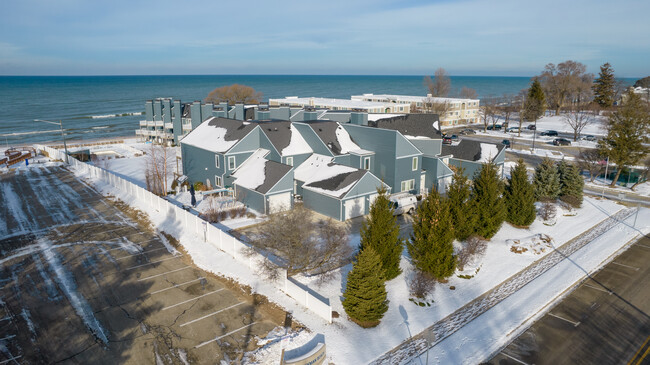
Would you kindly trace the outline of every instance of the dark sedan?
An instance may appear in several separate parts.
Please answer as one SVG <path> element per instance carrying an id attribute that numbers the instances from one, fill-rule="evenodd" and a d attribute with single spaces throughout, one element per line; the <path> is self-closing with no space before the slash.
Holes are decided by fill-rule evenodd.
<path id="1" fill-rule="evenodd" d="M 557 138 L 553 140 L 553 145 L 558 146 L 567 146 L 571 145 L 571 141 L 567 139 L 563 138 Z"/>

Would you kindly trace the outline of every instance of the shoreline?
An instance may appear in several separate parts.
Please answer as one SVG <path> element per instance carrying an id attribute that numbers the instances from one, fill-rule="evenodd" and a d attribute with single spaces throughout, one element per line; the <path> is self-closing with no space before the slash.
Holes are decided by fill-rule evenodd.
<path id="1" fill-rule="evenodd" d="M 136 140 L 139 138 L 135 135 L 122 136 L 118 136 L 97 138 L 85 139 L 66 140 L 66 144 L 69 148 L 75 146 L 94 144 L 111 144 L 108 142 L 112 142 L 116 143 L 121 141 L 132 140 Z M 59 139 L 60 140 L 55 140 L 38 142 L 28 143 L 30 142 L 15 144 L 5 145 L 1 147 L 4 150 L 14 147 L 18 148 L 23 147 L 30 147 L 36 144 L 44 145 L 50 147 L 59 146 L 63 146 L 63 141 Z"/>

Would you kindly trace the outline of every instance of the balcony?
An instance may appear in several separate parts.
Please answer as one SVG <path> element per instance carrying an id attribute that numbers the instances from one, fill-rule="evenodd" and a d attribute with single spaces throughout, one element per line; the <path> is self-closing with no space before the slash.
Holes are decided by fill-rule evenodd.
<path id="1" fill-rule="evenodd" d="M 173 129 L 173 123 L 164 123 L 164 128 L 167 129 L 171 129 L 169 130 Z"/>
<path id="2" fill-rule="evenodd" d="M 139 124 L 142 128 L 142 126 L 147 126 L 147 123 L 149 123 L 145 120 L 141 121 L 140 120 Z"/>

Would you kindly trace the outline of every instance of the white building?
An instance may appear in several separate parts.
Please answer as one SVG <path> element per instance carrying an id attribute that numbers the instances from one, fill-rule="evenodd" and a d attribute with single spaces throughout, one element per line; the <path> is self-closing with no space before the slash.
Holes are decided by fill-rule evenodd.
<path id="1" fill-rule="evenodd" d="M 480 99 L 445 98 L 433 97 L 430 94 L 423 96 L 391 95 L 387 94 L 364 94 L 362 95 L 351 96 L 351 100 L 379 103 L 387 103 L 401 105 L 409 105 L 412 112 L 425 109 L 427 104 L 446 104 L 444 109 L 448 110 L 444 114 L 439 116 L 440 118 L 441 126 L 447 126 L 480 123 L 479 111 Z"/>
<path id="2" fill-rule="evenodd" d="M 369 113 L 411 113 L 411 103 L 399 104 L 391 102 L 381 102 L 360 100 L 350 99 L 352 100 L 342 99 L 311 97 L 302 97 L 292 96 L 279 99 L 269 99 L 269 106 L 311 107 L 318 109 L 339 110 L 348 110 L 363 111 Z"/>

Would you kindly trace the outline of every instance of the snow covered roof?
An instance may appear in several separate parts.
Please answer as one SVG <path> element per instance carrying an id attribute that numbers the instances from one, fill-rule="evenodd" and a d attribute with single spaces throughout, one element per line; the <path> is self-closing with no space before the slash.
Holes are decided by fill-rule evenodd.
<path id="1" fill-rule="evenodd" d="M 265 194 L 283 178 L 293 167 L 287 165 L 264 159 L 269 152 L 267 149 L 258 149 L 243 163 L 235 171 L 231 176 L 235 177 L 234 184 L 252 190 Z"/>
<path id="2" fill-rule="evenodd" d="M 440 103 L 444 102 L 448 103 L 471 102 L 479 102 L 479 99 L 448 98 L 439 97 L 423 96 L 396 95 L 394 94 L 374 94 L 370 93 L 370 94 L 357 95 L 351 96 L 351 100 L 370 100 L 382 102 L 406 102 L 413 103 L 427 101 L 435 102 Z"/>
<path id="3" fill-rule="evenodd" d="M 294 170 L 294 179 L 304 182 L 303 188 L 307 188 L 314 191 L 337 198 L 343 197 L 354 185 L 358 181 L 368 172 L 366 170 L 362 170 L 338 164 L 332 162 L 333 157 L 316 154 L 314 154 Z"/>
<path id="4" fill-rule="evenodd" d="M 211 117 L 202 123 L 181 140 L 181 143 L 189 145 L 213 152 L 223 153 L 227 151 L 257 126 L 255 123 L 246 123 L 242 121 L 233 119 L 215 117 Z"/>
<path id="5" fill-rule="evenodd" d="M 269 104 L 283 104 L 305 106 L 311 106 L 319 108 L 345 108 L 350 110 L 359 109 L 370 109 L 383 108 L 393 106 L 393 103 L 379 102 L 375 102 L 360 100 L 340 99 L 316 97 L 286 97 L 279 99 L 269 99 Z"/>
<path id="6" fill-rule="evenodd" d="M 487 143 L 472 140 L 462 139 L 457 145 L 442 145 L 441 155 L 452 155 L 453 158 L 470 161 L 479 162 L 487 162 L 492 161 L 505 146 L 499 144 Z"/>
<path id="7" fill-rule="evenodd" d="M 265 134 L 277 150 L 283 156 L 288 156 L 301 154 L 312 153 L 313 151 L 298 130 L 288 121 L 274 121 L 270 122 L 259 122 L 260 127 Z"/>
<path id="8" fill-rule="evenodd" d="M 399 131 L 402 135 L 409 136 L 413 136 L 416 138 L 442 139 L 442 135 L 438 127 L 438 122 L 439 118 L 437 114 L 406 114 L 404 115 L 395 116 L 384 118 L 379 118 L 373 121 L 369 121 L 369 126 L 385 129 L 395 130 Z"/>
<path id="9" fill-rule="evenodd" d="M 306 122 L 318 136 L 334 155 L 340 155 L 349 153 L 351 151 L 361 149 L 352 139 L 348 133 L 338 122 L 332 121 L 313 121 L 309 122 Z"/>

